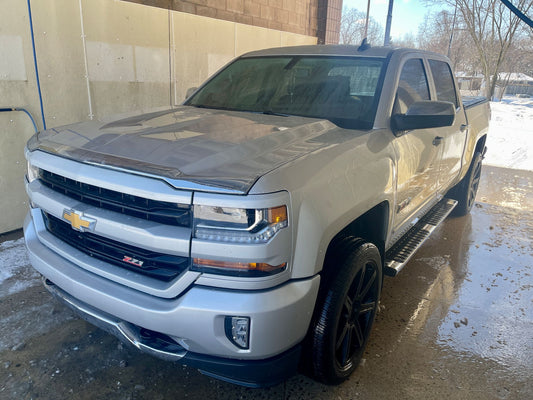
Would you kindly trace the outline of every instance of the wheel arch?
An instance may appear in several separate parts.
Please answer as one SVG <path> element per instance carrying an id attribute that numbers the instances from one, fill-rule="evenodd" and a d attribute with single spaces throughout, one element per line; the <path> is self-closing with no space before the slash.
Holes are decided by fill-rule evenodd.
<path id="1" fill-rule="evenodd" d="M 475 148 L 474 153 L 479 152 L 484 156 L 486 143 L 487 137 L 486 133 L 485 135 L 481 136 L 478 140 Z"/>
<path id="2" fill-rule="evenodd" d="M 379 250 L 383 265 L 385 254 L 385 246 L 389 223 L 390 207 L 388 201 L 383 201 L 352 221 L 347 225 L 331 239 L 328 245 L 325 257 L 324 266 L 327 260 L 335 250 L 336 244 L 340 242 L 344 238 L 350 236 L 360 238 L 375 245 Z"/>

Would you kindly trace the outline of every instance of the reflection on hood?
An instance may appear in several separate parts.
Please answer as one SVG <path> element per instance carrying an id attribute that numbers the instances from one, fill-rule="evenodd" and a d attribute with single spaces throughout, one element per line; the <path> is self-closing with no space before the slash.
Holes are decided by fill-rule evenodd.
<path id="1" fill-rule="evenodd" d="M 293 116 L 280 116 L 216 110 L 183 106 L 177 108 L 145 114 L 108 123 L 93 121 L 46 130 L 29 141 L 30 150 L 38 149 L 78 161 L 95 163 L 158 175 L 175 180 L 189 181 L 201 185 L 246 193 L 259 177 L 284 164 L 309 153 L 353 137 L 355 132 L 342 130 L 329 121 Z"/>

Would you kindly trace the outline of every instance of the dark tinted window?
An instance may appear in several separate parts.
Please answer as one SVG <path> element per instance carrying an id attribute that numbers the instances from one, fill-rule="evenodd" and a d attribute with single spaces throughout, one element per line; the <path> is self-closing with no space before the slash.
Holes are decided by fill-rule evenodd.
<path id="1" fill-rule="evenodd" d="M 394 108 L 394 114 L 400 113 L 405 114 L 409 106 L 416 101 L 430 100 L 428 84 L 423 64 L 421 59 L 409 59 L 404 65 L 400 77 Z"/>
<path id="2" fill-rule="evenodd" d="M 457 108 L 458 104 L 452 74 L 448 64 L 444 62 L 435 60 L 429 60 L 429 63 L 435 86 L 437 93 L 437 100 L 443 101 L 447 101 L 453 103 Z"/>

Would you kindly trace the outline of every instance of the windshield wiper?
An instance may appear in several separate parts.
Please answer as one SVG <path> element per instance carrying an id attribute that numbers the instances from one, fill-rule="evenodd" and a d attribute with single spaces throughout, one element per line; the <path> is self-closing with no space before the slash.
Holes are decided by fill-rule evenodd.
<path id="1" fill-rule="evenodd" d="M 288 117 L 291 115 L 287 114 L 271 111 L 273 110 L 265 110 L 261 112 L 262 114 L 269 115 L 279 116 Z"/>
<path id="2" fill-rule="evenodd" d="M 184 104 L 186 105 L 198 108 L 211 109 L 221 109 L 223 110 L 225 108 L 216 107 L 207 105 L 199 104 Z"/>
<path id="3" fill-rule="evenodd" d="M 197 108 L 202 108 L 219 110 L 228 111 L 247 112 L 261 114 L 277 116 L 289 117 L 291 115 L 289 114 L 279 113 L 272 110 L 255 111 L 253 110 L 236 109 L 224 107 L 214 106 L 209 106 L 201 104 L 186 104 Z"/>

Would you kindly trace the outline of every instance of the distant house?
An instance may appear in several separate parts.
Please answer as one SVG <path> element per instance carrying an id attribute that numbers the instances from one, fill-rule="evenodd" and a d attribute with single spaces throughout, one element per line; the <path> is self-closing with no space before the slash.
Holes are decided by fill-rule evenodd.
<path id="1" fill-rule="evenodd" d="M 533 78 L 523 73 L 516 73 L 502 72 L 498 74 L 498 79 L 495 91 L 495 97 L 500 99 L 504 95 L 518 95 L 520 94 L 533 96 Z M 471 74 L 463 72 L 457 72 L 456 76 L 460 90 L 464 94 L 477 95 L 485 86 L 484 76 L 481 74 Z"/>
<path id="2" fill-rule="evenodd" d="M 511 73 L 503 72 L 498 74 L 498 80 L 497 84 L 505 89 L 504 95 L 515 95 L 524 94 L 528 95 L 533 96 L 533 78 L 525 74 L 521 73 Z"/>
<path id="3" fill-rule="evenodd" d="M 455 74 L 461 93 L 465 95 L 478 95 L 483 86 L 484 80 L 484 76 L 481 74 L 473 74 L 459 71 Z"/>

